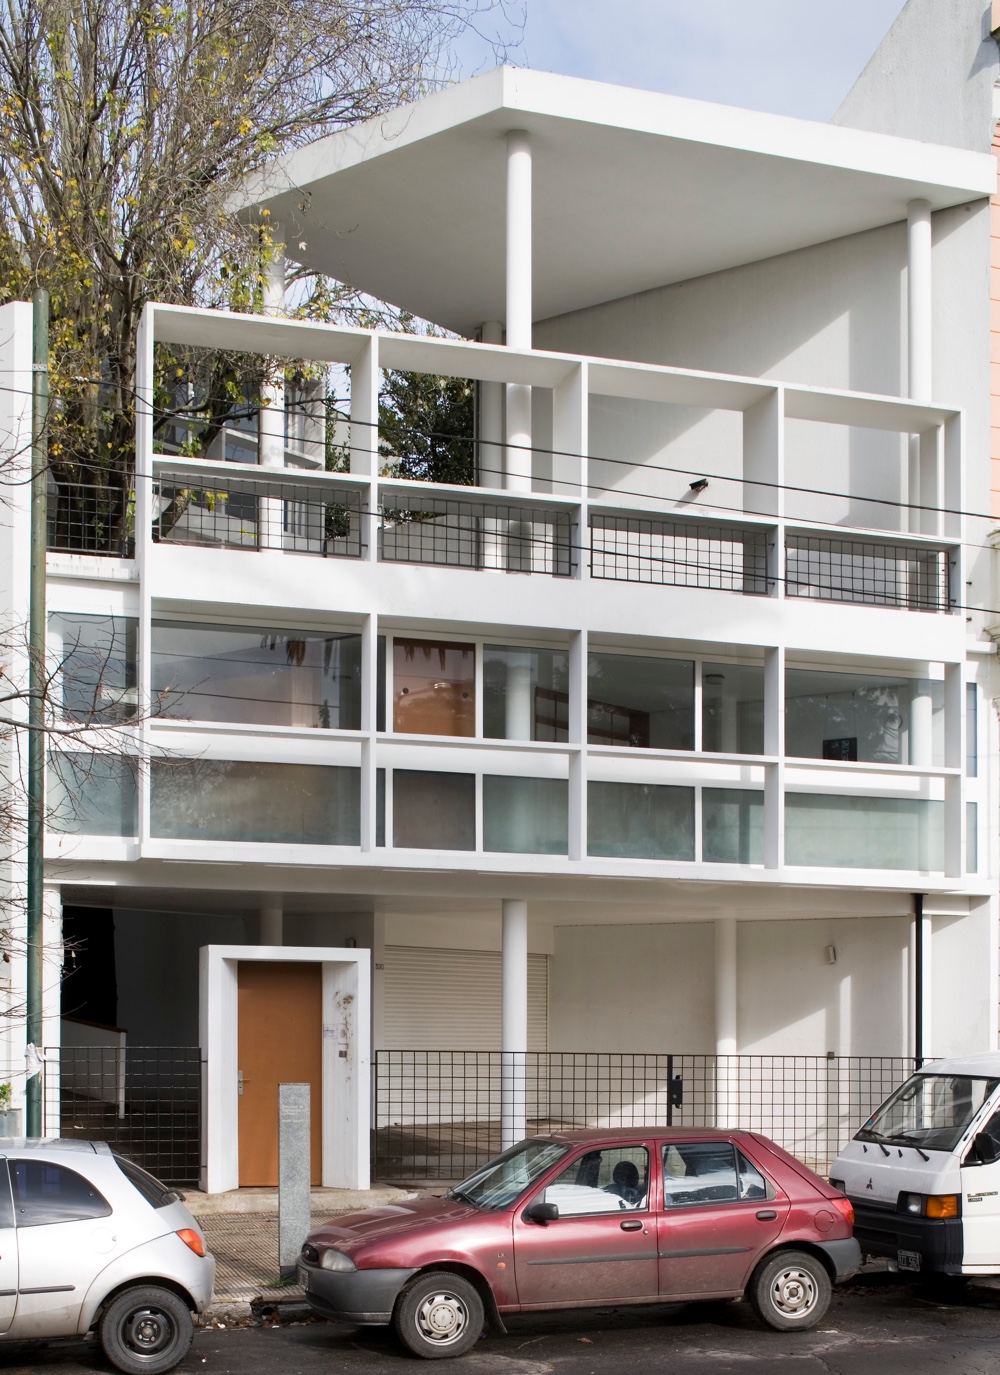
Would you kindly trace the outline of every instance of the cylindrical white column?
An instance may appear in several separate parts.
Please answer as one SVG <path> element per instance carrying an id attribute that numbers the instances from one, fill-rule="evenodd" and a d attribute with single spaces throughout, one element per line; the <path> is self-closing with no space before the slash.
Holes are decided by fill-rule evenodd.
<path id="1" fill-rule="evenodd" d="M 739 1077 L 736 1063 L 728 1058 L 737 1054 L 738 1046 L 737 1001 L 737 923 L 735 917 L 722 917 L 714 921 L 715 989 L 716 1088 L 715 1124 L 723 1128 L 737 1123 L 739 1116 Z"/>
<path id="2" fill-rule="evenodd" d="M 926 769 L 932 768 L 933 756 L 933 699 L 930 682 L 918 679 L 914 684 L 910 705 L 909 738 L 909 765 Z"/>
<path id="3" fill-rule="evenodd" d="M 501 1033 L 502 1068 L 501 1091 L 501 1145 L 504 1150 L 522 1140 L 526 1133 L 525 1062 L 527 1047 L 527 1007 L 528 923 L 527 902 L 522 900 L 502 900 L 502 1000 Z"/>
<path id="4" fill-rule="evenodd" d="M 261 395 L 261 404 L 258 414 L 258 461 L 260 466 L 270 468 L 285 468 L 285 385 L 280 371 L 263 385 Z M 259 520 L 258 541 L 261 549 L 280 549 L 283 544 L 284 504 L 278 497 L 261 497 L 258 503 Z M 285 258 L 279 253 L 267 266 L 263 288 L 262 312 L 273 317 L 284 314 L 285 285 Z M 280 242 L 280 226 L 274 224 L 271 228 L 274 243 Z"/>
<path id="5" fill-rule="evenodd" d="M 499 488 L 503 486 L 504 455 L 503 450 L 503 422 L 504 388 L 500 382 L 479 382 L 479 481 L 481 486 Z M 481 329 L 482 343 L 503 344 L 503 324 L 498 321 L 483 322 Z"/>
<path id="6" fill-rule="evenodd" d="M 529 651 L 518 653 L 507 651 L 505 694 L 505 738 L 509 740 L 530 740 L 532 735 L 531 655 Z"/>
<path id="7" fill-rule="evenodd" d="M 930 202 L 924 200 L 913 200 L 907 208 L 908 254 L 908 313 L 908 389 L 911 399 L 929 401 L 932 395 L 932 223 Z"/>
<path id="8" fill-rule="evenodd" d="M 267 906 L 260 909 L 259 945 L 279 946 L 283 944 L 283 909 L 279 906 Z"/>
<path id="9" fill-rule="evenodd" d="M 507 134 L 506 294 L 506 343 L 510 348 L 527 349 L 532 348 L 532 160 L 529 134 L 515 129 Z M 531 491 L 531 387 L 523 384 L 509 384 L 506 389 L 506 489 L 514 491 Z"/>

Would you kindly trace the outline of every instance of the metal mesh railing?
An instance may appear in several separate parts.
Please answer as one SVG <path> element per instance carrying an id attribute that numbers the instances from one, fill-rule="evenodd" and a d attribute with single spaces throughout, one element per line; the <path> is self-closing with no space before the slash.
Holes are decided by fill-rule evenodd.
<path id="1" fill-rule="evenodd" d="M 573 572 L 574 525 L 568 512 L 543 508 L 467 501 L 462 499 L 407 494 L 383 496 L 379 514 L 379 556 L 380 560 L 458 567 L 568 576 Z"/>
<path id="2" fill-rule="evenodd" d="M 129 491 L 96 483 L 58 481 L 52 480 L 49 485 L 47 500 L 47 548 L 54 552 L 84 553 L 115 557 L 133 557 L 134 543 L 131 525 L 133 494 Z"/>
<path id="3" fill-rule="evenodd" d="M 590 569 L 592 578 L 632 582 L 713 589 L 760 595 L 768 593 L 766 530 L 710 525 L 692 521 L 670 521 L 629 516 L 594 514 L 590 524 Z"/>
<path id="4" fill-rule="evenodd" d="M 46 1134 L 80 1139 L 103 1140 L 171 1186 L 198 1186 L 201 1154 L 201 1100 L 202 1066 L 200 1049 L 185 1047 L 158 1048 L 97 1045 L 49 1049 L 45 1053 L 44 1105 Z"/>
<path id="5" fill-rule="evenodd" d="M 786 591 L 788 596 L 939 612 L 948 610 L 950 605 L 948 555 L 944 550 L 806 535 L 789 534 L 786 539 Z"/>
<path id="6" fill-rule="evenodd" d="M 743 1127 L 764 1133 L 819 1173 L 825 1173 L 841 1148 L 886 1097 L 913 1071 L 915 1061 L 901 1057 L 846 1057 L 530 1052 L 521 1057 L 528 1134 L 563 1129 L 628 1126 Z M 501 1150 L 501 1083 L 508 1058 L 495 1051 L 381 1051 L 375 1056 L 375 1110 L 372 1157 L 373 1175 L 380 1180 L 457 1180 Z"/>
<path id="7" fill-rule="evenodd" d="M 327 495 L 314 484 L 257 477 L 201 481 L 186 475 L 161 471 L 153 485 L 153 539 L 162 542 L 232 549 L 270 549 L 337 557 L 362 557 L 363 546 L 361 493 L 346 488 Z"/>

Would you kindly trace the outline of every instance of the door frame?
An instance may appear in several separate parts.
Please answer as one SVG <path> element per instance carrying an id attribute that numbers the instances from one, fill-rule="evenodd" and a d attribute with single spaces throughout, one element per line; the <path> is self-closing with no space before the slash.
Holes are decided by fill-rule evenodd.
<path id="1" fill-rule="evenodd" d="M 200 1038 L 205 1062 L 202 1087 L 202 1145 L 201 1188 L 210 1194 L 239 1188 L 238 1122 L 238 966 L 241 961 L 319 963 L 322 968 L 322 1183 L 325 1188 L 370 1188 L 370 952 L 365 948 L 211 945 L 200 948 Z"/>

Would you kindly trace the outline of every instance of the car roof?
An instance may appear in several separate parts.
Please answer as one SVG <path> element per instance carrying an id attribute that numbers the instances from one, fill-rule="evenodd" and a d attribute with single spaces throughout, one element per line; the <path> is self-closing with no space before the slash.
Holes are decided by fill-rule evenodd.
<path id="1" fill-rule="evenodd" d="M 25 1138 L 0 1138 L 0 1156 L 9 1155 L 12 1151 L 21 1152 L 30 1151 L 95 1155 L 111 1155 L 110 1148 L 106 1142 L 63 1138 Z"/>
<path id="2" fill-rule="evenodd" d="M 939 1074 L 953 1074 L 992 1078 L 1000 1076 L 1000 1052 L 982 1052 L 959 1057 L 925 1062 L 917 1072 L 930 1075 Z"/>
<path id="3" fill-rule="evenodd" d="M 652 1137 L 665 1140 L 689 1140 L 694 1137 L 700 1138 L 731 1139 L 743 1137 L 752 1134 L 746 1129 L 727 1129 L 711 1127 L 628 1126 L 619 1128 L 606 1128 L 552 1131 L 547 1133 L 538 1133 L 537 1139 L 561 1142 L 572 1145 L 593 1142 L 597 1144 L 614 1140 L 647 1140 Z"/>

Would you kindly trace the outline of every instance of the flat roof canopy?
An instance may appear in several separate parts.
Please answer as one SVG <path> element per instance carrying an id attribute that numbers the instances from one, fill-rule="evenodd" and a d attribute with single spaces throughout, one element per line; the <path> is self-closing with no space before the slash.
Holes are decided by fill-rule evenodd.
<path id="1" fill-rule="evenodd" d="M 330 135 L 271 163 L 246 183 L 233 208 L 247 216 L 265 205 L 282 229 L 289 258 L 465 335 L 484 321 L 505 318 L 506 132 L 525 128 L 533 138 L 534 317 L 542 319 L 905 219 L 908 201 L 926 198 L 935 211 L 993 194 L 996 166 L 990 155 L 521 69 L 500 68 L 356 127 Z"/>

